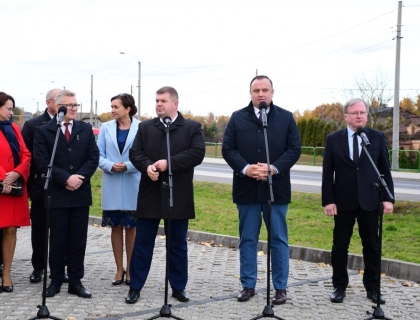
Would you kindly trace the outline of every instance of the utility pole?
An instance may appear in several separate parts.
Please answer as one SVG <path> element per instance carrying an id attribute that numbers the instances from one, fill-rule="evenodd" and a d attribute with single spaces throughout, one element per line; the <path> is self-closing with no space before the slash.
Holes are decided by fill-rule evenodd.
<path id="1" fill-rule="evenodd" d="M 396 38 L 396 54 L 395 75 L 394 98 L 393 122 L 392 149 L 392 169 L 397 170 L 399 167 L 399 139 L 400 113 L 399 102 L 400 80 L 400 64 L 401 34 L 402 1 L 398 1 L 398 6 L 397 32 Z"/>
<path id="2" fill-rule="evenodd" d="M 91 75 L 91 101 L 90 118 L 90 123 L 93 127 L 93 75 Z"/>

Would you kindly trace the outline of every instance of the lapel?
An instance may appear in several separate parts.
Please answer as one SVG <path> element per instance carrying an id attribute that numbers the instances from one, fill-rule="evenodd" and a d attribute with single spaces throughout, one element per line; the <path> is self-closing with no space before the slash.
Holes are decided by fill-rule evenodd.
<path id="1" fill-rule="evenodd" d="M 184 125 L 184 123 L 185 119 L 179 111 L 178 114 L 178 115 L 175 121 L 169 126 L 169 130 L 172 131 L 178 128 L 179 127 Z M 159 117 L 158 117 L 156 118 L 155 119 L 155 124 L 153 124 L 159 128 L 157 129 L 163 130 L 161 131 L 166 131 L 165 129 L 165 125 L 161 122 Z"/>
<path id="2" fill-rule="evenodd" d="M 263 125 L 257 117 L 255 113 L 253 105 L 251 101 L 247 108 L 248 116 L 252 122 L 254 122 L 259 125 Z"/>
<path id="3" fill-rule="evenodd" d="M 106 128 L 106 129 L 108 132 L 112 142 L 114 146 L 118 153 L 119 155 L 119 149 L 117 139 L 117 120 L 112 120 Z"/>
<path id="4" fill-rule="evenodd" d="M 83 129 L 79 122 L 75 120 L 73 120 L 72 133 L 71 131 L 70 141 L 69 143 L 70 145 L 77 136 L 77 139 L 81 131 L 83 131 Z M 64 134 L 62 134 L 64 140 L 67 144 L 67 140 L 65 138 Z"/>
<path id="5" fill-rule="evenodd" d="M 339 142 L 346 159 L 353 164 L 354 164 L 352 159 L 350 157 L 349 145 L 348 138 L 348 133 L 347 128 L 342 130 L 339 133 Z"/>
<path id="6" fill-rule="evenodd" d="M 128 141 L 134 141 L 135 136 L 136 136 L 138 125 L 140 121 L 137 121 L 133 116 L 129 132 L 127 137 L 126 142 L 124 146 L 123 153 L 130 147 L 131 148 L 127 142 Z M 117 150 L 119 150 L 118 147 L 117 145 Z"/>

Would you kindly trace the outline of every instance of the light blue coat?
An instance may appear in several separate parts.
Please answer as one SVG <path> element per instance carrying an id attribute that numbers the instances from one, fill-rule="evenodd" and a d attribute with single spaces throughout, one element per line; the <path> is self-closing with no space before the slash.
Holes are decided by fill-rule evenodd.
<path id="1" fill-rule="evenodd" d="M 98 139 L 98 145 L 100 152 L 99 168 L 103 170 L 102 183 L 102 210 L 118 210 L 135 211 L 137 206 L 137 199 L 141 174 L 133 165 L 129 159 L 129 151 L 137 132 L 140 121 L 133 117 L 132 121 L 123 152 L 124 153 L 120 154 L 117 141 L 117 120 L 112 120 L 102 124 Z M 120 173 L 116 173 L 111 171 L 113 164 L 118 162 L 123 162 L 127 165 L 127 170 Z"/>

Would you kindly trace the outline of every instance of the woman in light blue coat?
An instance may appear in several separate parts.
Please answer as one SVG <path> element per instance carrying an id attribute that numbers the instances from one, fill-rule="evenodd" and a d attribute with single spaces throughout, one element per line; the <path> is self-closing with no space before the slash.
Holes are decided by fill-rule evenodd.
<path id="1" fill-rule="evenodd" d="M 101 125 L 98 141 L 98 145 L 100 152 L 99 168 L 103 170 L 102 183 L 102 208 L 103 212 L 102 227 L 108 226 L 112 227 L 111 236 L 111 241 L 117 269 L 112 285 L 121 285 L 124 281 L 124 277 L 126 274 L 126 285 L 130 284 L 129 268 L 136 231 L 136 219 L 135 214 L 140 178 L 140 173 L 132 164 L 129 159 L 129 152 L 136 134 L 140 121 L 133 117 L 137 112 L 134 99 L 131 95 L 123 93 L 111 98 L 111 112 L 114 119 Z M 125 228 L 125 234 L 126 256 L 127 264 L 125 270 L 123 264 L 123 245 L 124 241 L 123 232 Z"/>

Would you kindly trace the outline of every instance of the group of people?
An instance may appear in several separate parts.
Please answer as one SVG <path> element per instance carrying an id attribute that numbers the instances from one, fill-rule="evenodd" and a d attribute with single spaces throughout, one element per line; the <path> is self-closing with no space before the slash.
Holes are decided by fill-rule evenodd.
<path id="1" fill-rule="evenodd" d="M 88 299 L 92 294 L 82 284 L 89 212 L 92 201 L 90 179 L 98 167 L 102 170 L 102 225 L 112 227 L 111 240 L 116 266 L 112 285 L 126 284 L 130 287 L 124 302 L 132 304 L 137 302 L 150 270 L 156 236 L 160 221 L 164 220 L 165 233 L 170 236 L 168 279 L 172 289 L 172 297 L 181 302 L 187 302 L 188 260 L 187 235 L 189 220 L 195 218 L 193 183 L 194 168 L 202 162 L 205 154 L 205 143 L 201 125 L 196 121 L 184 118 L 178 110 L 179 96 L 173 87 L 162 87 L 156 93 L 156 118 L 141 122 L 134 117 L 138 111 L 133 96 L 123 93 L 111 98 L 112 120 L 102 125 L 97 144 L 89 124 L 75 120 L 79 105 L 74 93 L 68 90 L 55 89 L 48 92 L 46 98 L 47 107 L 44 114 L 26 122 L 21 133 L 18 126 L 11 121 L 15 101 L 10 95 L 0 92 L 0 159 L 1 207 L 7 213 L 0 216 L 0 228 L 2 232 L 2 292 L 10 292 L 14 290 L 10 272 L 18 227 L 32 225 L 33 270 L 29 280 L 34 283 L 40 281 L 44 272 L 45 227 L 47 214 L 44 186 L 57 130 L 57 109 L 65 105 L 67 111 L 61 125 L 48 193 L 49 205 L 50 242 L 49 263 L 51 281 L 45 293 L 48 298 L 59 293 L 63 282 L 69 282 L 68 292 Z M 292 201 L 290 171 L 301 155 L 301 144 L 298 129 L 292 113 L 275 105 L 273 101 L 274 89 L 270 77 L 259 75 L 250 80 L 250 105 L 233 113 L 225 131 L 222 147 L 223 157 L 233 171 L 232 197 L 238 211 L 240 244 L 240 280 L 243 288 L 236 298 L 242 303 L 254 297 L 257 280 L 257 255 L 259 234 L 263 221 L 270 219 L 270 240 L 272 280 L 274 289 L 272 303 L 278 305 L 286 303 L 289 271 L 289 254 L 287 220 L 288 205 Z M 363 280 L 369 300 L 385 303 L 385 298 L 378 292 L 379 248 L 378 228 L 379 206 L 383 202 L 384 213 L 392 213 L 394 201 L 385 194 L 383 199 L 373 186 L 378 177 L 360 145 L 361 139 L 355 133 L 359 127 L 365 127 L 369 109 L 363 99 L 352 99 L 344 105 L 344 117 L 348 127 L 327 136 L 323 165 L 322 188 L 322 203 L 325 215 L 334 217 L 332 259 L 334 292 L 330 296 L 331 302 L 343 302 L 349 280 L 347 272 L 347 254 L 356 219 L 362 241 L 365 266 Z M 370 154 L 393 195 L 393 186 L 385 138 L 382 132 L 366 128 L 365 132 L 371 143 Z M 23 194 L 17 198 L 9 195 L 17 178 L 23 179 Z M 31 200 L 30 221 L 27 203 L 27 190 Z M 127 262 L 124 268 L 124 241 Z M 272 199 L 267 181 L 271 183 Z"/>

